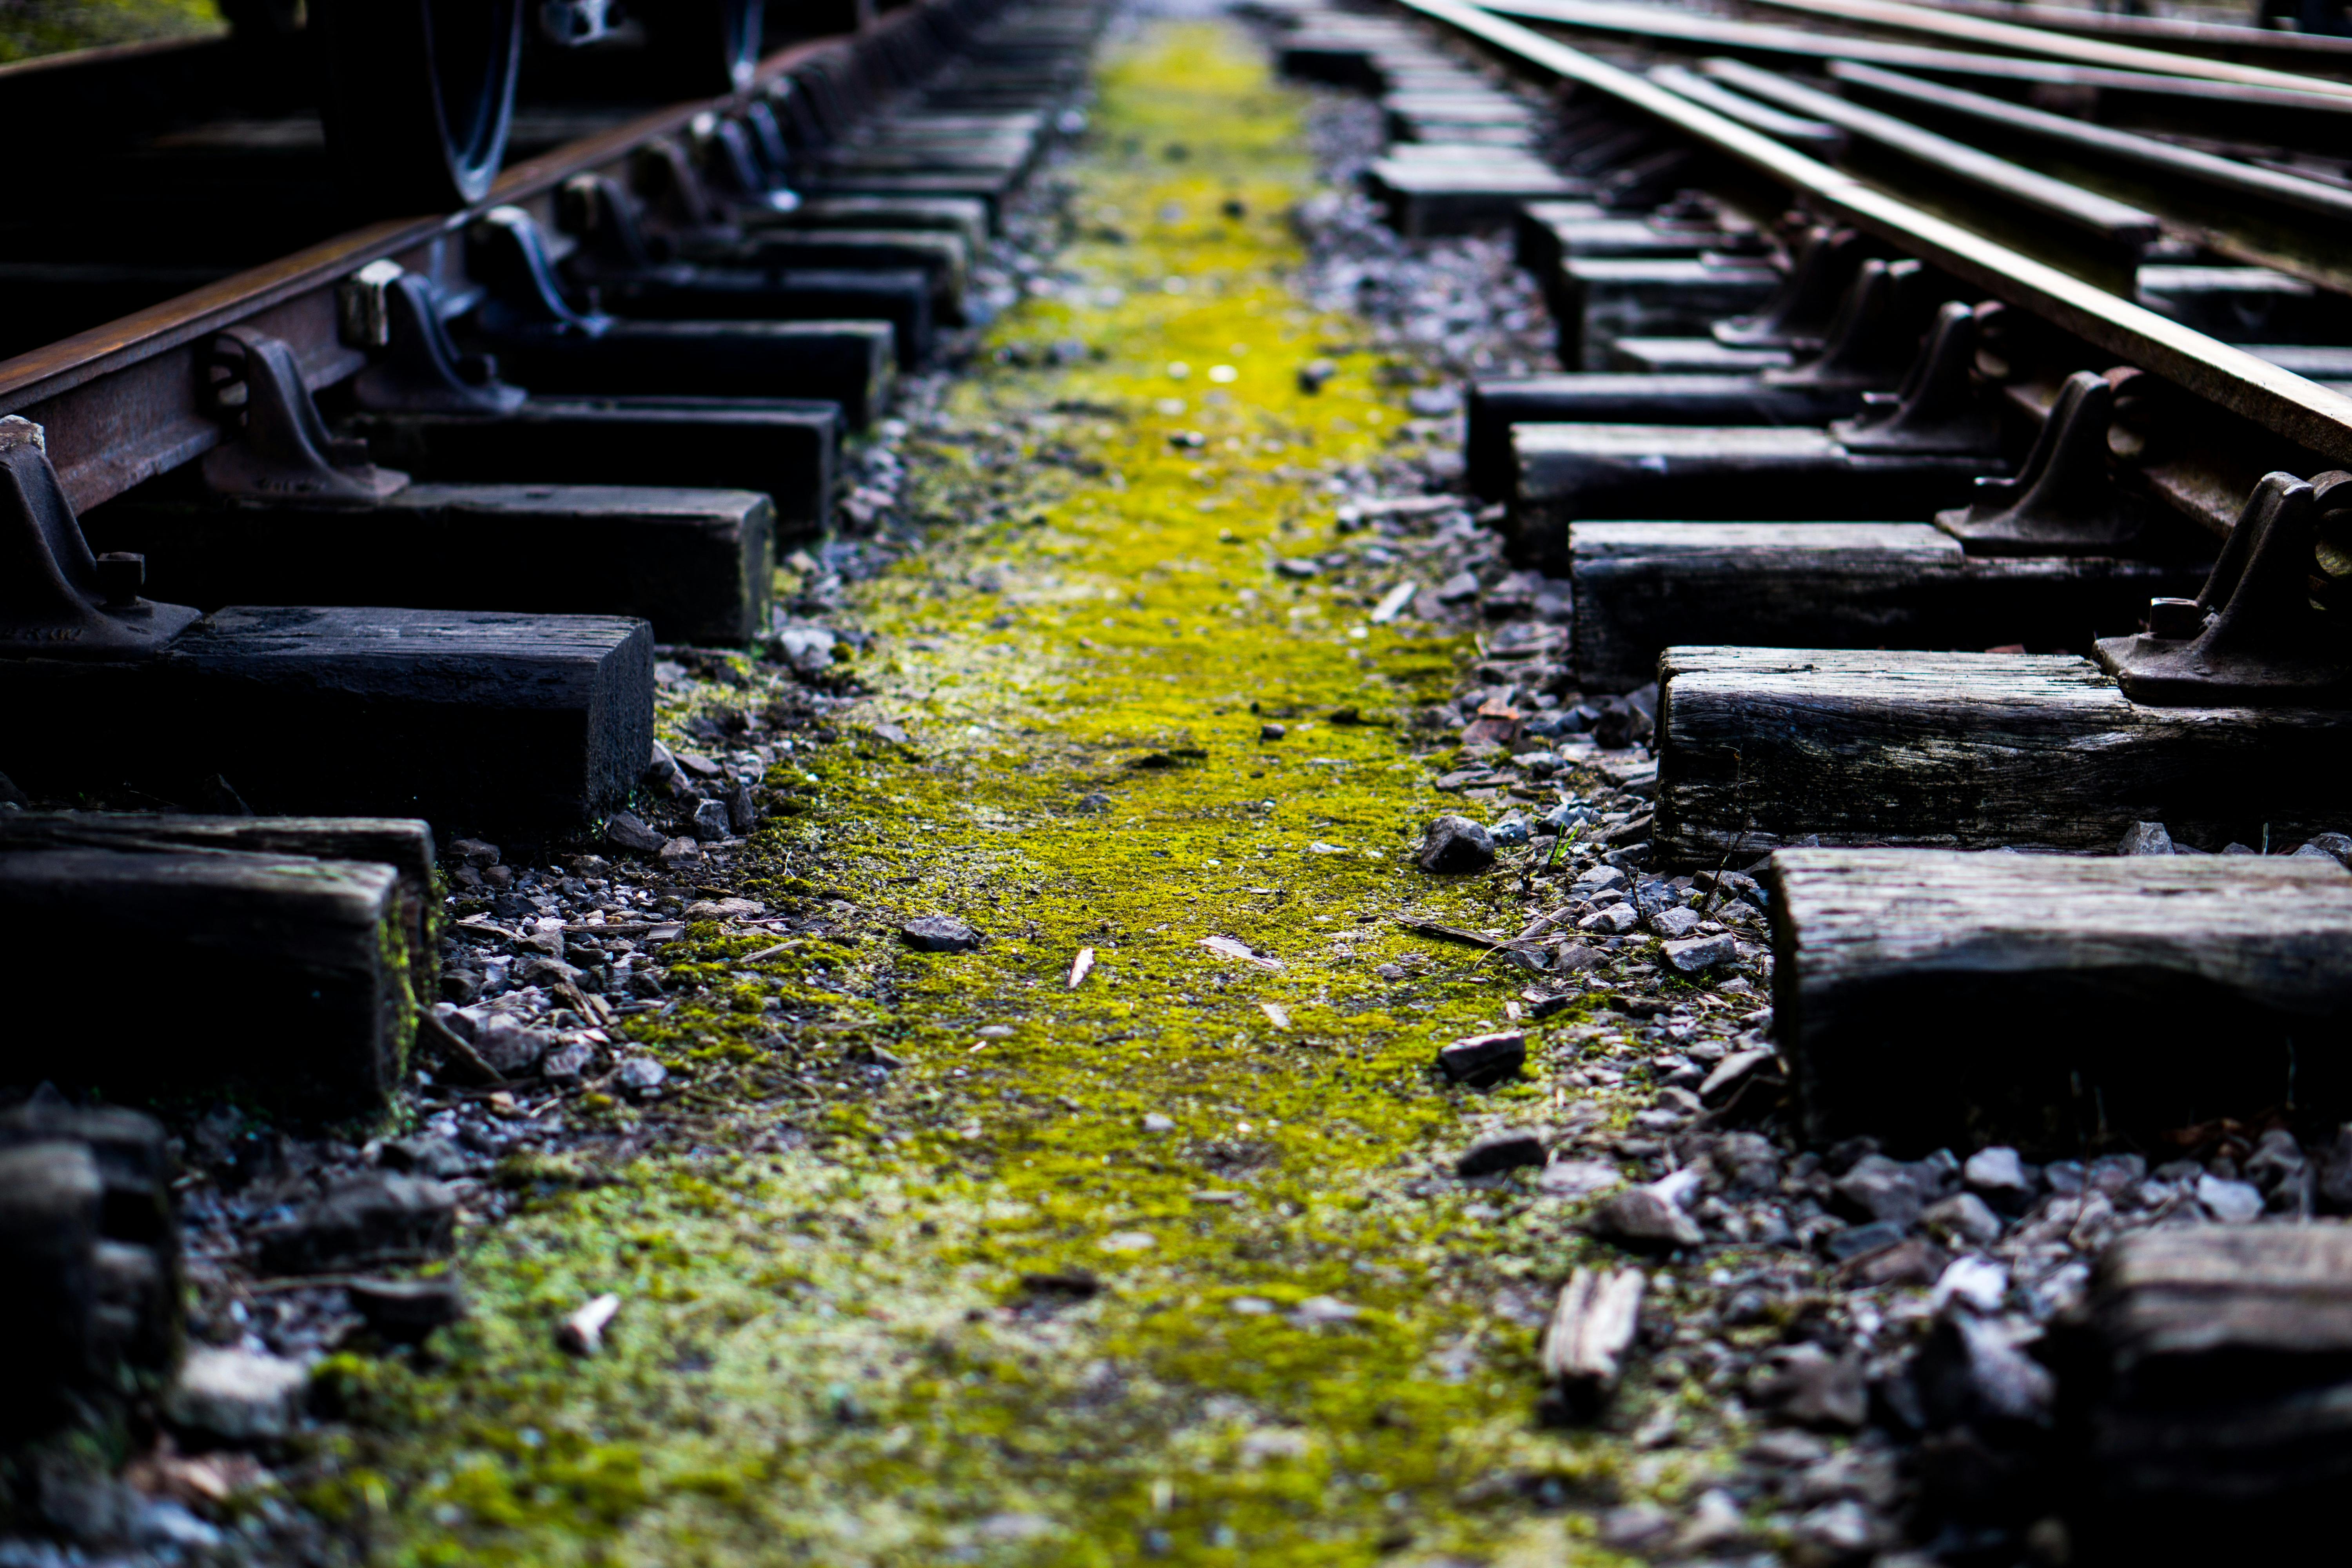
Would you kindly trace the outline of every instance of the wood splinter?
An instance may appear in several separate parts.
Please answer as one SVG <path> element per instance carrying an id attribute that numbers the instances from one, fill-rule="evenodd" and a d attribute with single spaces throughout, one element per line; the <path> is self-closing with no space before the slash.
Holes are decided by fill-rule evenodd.
<path id="1" fill-rule="evenodd" d="M 557 1330 L 556 1340 L 559 1348 L 575 1356 L 587 1357 L 599 1353 L 604 1331 L 618 1310 L 622 1300 L 617 1294 L 606 1293 L 595 1298 L 564 1320 Z"/>
<path id="2" fill-rule="evenodd" d="M 1539 1351 L 1540 1365 L 1553 1391 L 1545 1403 L 1566 1420 L 1589 1421 L 1607 1403 L 1621 1375 L 1622 1360 L 1637 1331 L 1645 1276 L 1637 1268 L 1601 1272 L 1579 1268 L 1571 1273 L 1545 1331 Z"/>

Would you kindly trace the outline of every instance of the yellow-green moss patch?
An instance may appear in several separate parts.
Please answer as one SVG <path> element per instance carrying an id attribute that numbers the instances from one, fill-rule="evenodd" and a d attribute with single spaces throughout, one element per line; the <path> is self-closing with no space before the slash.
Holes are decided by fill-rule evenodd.
<path id="1" fill-rule="evenodd" d="M 836 939 L 773 943 L 698 924 L 675 959 L 673 986 L 707 988 L 638 1033 L 691 1081 L 683 1106 L 703 1130 L 611 1171 L 512 1165 L 524 1211 L 468 1242 L 476 1314 L 429 1372 L 338 1363 L 359 1438 L 317 1500 L 363 1526 L 386 1563 L 1370 1564 L 1458 1552 L 1499 1563 L 1594 1563 L 1593 1507 L 1682 1488 L 1706 1461 L 1537 1429 L 1531 1329 L 1581 1243 L 1559 1203 L 1429 1178 L 1476 1131 L 1553 1103 L 1536 1082 L 1476 1096 L 1436 1081 L 1434 1046 L 1501 1019 L 1516 987 L 1494 966 L 1401 932 L 1400 909 L 1479 928 L 1517 918 L 1503 878 L 1436 884 L 1411 868 L 1412 828 L 1442 805 L 1391 720 L 1444 690 L 1461 646 L 1370 624 L 1362 594 L 1276 574 L 1272 562 L 1331 547 L 1330 471 L 1383 450 L 1405 416 L 1343 320 L 1317 316 L 1292 291 L 1291 205 L 1311 193 L 1294 95 L 1273 85 L 1247 37 L 1221 24 L 1159 24 L 1108 61 L 1091 152 L 1076 163 L 1068 287 L 1014 310 L 994 332 L 995 366 L 960 384 L 944 435 L 913 447 L 916 502 L 940 523 L 936 549 L 858 590 L 869 700 L 843 720 L 852 736 L 887 719 L 909 743 L 856 738 L 777 771 L 797 808 L 761 830 L 746 890 L 838 910 Z M 607 1289 L 625 1299 L 605 1355 L 575 1363 L 552 1347 L 561 1317 Z M 918 955 L 891 936 L 899 918 L 953 913 L 989 939 L 972 954 Z M 1343 368 L 1318 395 L 1300 389 L 1298 365 L 1330 356 Z M 822 1020 L 778 1038 L 761 1007 Z M 1219 954 L 1213 937 L 1241 942 L 1279 969 Z"/>

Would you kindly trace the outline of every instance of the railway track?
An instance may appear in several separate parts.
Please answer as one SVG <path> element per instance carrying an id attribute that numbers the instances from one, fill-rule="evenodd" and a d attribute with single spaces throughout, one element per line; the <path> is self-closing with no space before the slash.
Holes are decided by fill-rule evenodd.
<path id="1" fill-rule="evenodd" d="M 1472 380 L 1465 469 L 1569 628 L 1491 657 L 1461 710 L 1471 763 L 1453 784 L 1478 795 L 1549 776 L 1593 711 L 1559 721 L 1549 699 L 1634 687 L 1659 759 L 1649 816 L 1612 835 L 1648 866 L 1717 889 L 1727 869 L 1758 871 L 1774 917 L 1774 1028 L 1803 1127 L 1839 1163 L 2008 1140 L 2041 1151 L 2231 1118 L 2283 1131 L 2326 1096 L 2286 1039 L 2333 1011 L 2263 962 L 2219 977 L 2285 934 L 2271 919 L 2189 916 L 2198 888 L 2243 889 L 2334 820 L 2344 734 L 2327 538 L 2348 433 L 2328 207 L 2343 188 L 2323 155 L 2297 160 L 2254 106 L 2343 102 L 2331 44 L 2215 59 L 2178 31 L 2054 33 L 1916 5 L 1800 0 L 1707 11 L 1541 0 L 1406 0 L 1401 16 L 1285 10 L 1290 68 L 1378 92 L 1394 142 L 1367 174 L 1400 227 L 1429 234 L 1507 221 L 1559 322 L 1562 374 Z M 2121 1247 L 2100 1266 L 2089 1337 L 2043 1357 L 2082 1379 L 2093 1465 L 2064 1484 L 2077 1545 L 2125 1560 L 2169 1531 L 2209 1531 L 2229 1512 L 2196 1468 L 2233 1468 L 2228 1438 L 2121 1367 L 2120 1315 L 2182 1289 L 2194 1240 L 2140 1277 Z M 1595 1274 L 1565 1292 L 1545 1352 L 1568 1391 L 1606 1381 L 1631 1321 Z M 1557 912 L 1584 930 L 1654 930 L 1696 957 L 1724 942 L 1591 879 Z M 2268 1054 L 2234 1089 L 2206 1043 L 2224 1027 L 2158 1017 L 2220 980 L 2233 1023 L 2277 1018 Z M 2021 1413 L 1984 1361 L 1972 1396 L 1906 1420 L 1971 1442 Z M 1841 1246 L 1851 1276 L 1904 1270 L 1900 1226 Z M 2324 837 L 2281 884 L 2280 913 L 2339 881 Z M 2318 1352 L 2328 1332 L 2284 1307 L 2276 1331 L 2258 1355 Z M 1636 1205 L 1604 1222 L 1625 1246 L 1661 1245 L 1671 1226 Z M 2315 1281 L 2322 1230 L 2273 1243 L 2288 1276 Z M 1423 865 L 1455 863 L 1466 821 L 1433 826 Z M 2299 325 L 2250 306 L 2252 288 L 2311 301 Z M 2151 1439 L 2204 1455 L 2184 1469 L 2148 1465 Z M 2239 1407 L 2258 1447 L 2278 1433 L 2253 1401 Z M 2294 1484 L 2242 1493 L 2296 1507 Z M 1952 1184 L 1916 1166 L 1927 1201 Z"/>
<path id="2" fill-rule="evenodd" d="M 362 1561 L 375 1532 L 547 1551 L 549 1496 L 658 1556 L 825 1489 L 856 1498 L 842 1527 L 791 1516 L 795 1550 L 1120 1552 L 1234 1561 L 1261 1465 L 1349 1448 L 1345 1503 L 1296 1504 L 1367 1551 L 1486 1549 L 1476 1509 L 1591 1514 L 1610 1548 L 1661 1559 L 1810 1563 L 2143 1561 L 2156 1543 L 2232 1539 L 2254 1517 L 2317 1524 L 2340 1471 L 2342 1304 L 2352 1298 L 2352 47 L 2336 39 L 2000 6 L 1774 0 L 1705 11 L 1619 0 L 1255 0 L 1289 73 L 1370 93 L 1388 143 L 1361 172 L 1391 235 L 1350 265 L 1475 270 L 1501 236 L 1556 336 L 1559 368 L 1415 392 L 1382 446 L 1439 291 L 1375 312 L 1391 382 L 1360 387 L 1357 343 L 1244 340 L 1292 266 L 1246 161 L 1262 144 L 1138 220 L 1108 209 L 1045 221 L 1024 184 L 1083 129 L 1101 6 L 924 0 L 768 49 L 758 5 L 488 7 L 453 44 L 442 7 L 257 9 L 228 37 L 0 68 L 0 117 L 98 102 L 104 133 L 32 177 L 4 272 L 21 302 L 0 364 L 0 931 L 29 992 L 105 1000 L 19 1037 L 0 1120 L 0 1246 L 26 1288 L 6 1308 L 9 1504 L 17 1526 L 157 1558 Z M 895 1389 L 885 1457 L 963 1523 L 885 1530 L 856 1468 L 829 1448 L 777 1503 L 761 1467 L 606 1457 L 611 1495 L 583 1476 L 610 1421 L 647 1453 L 680 1438 L 668 1380 L 711 1367 L 698 1290 L 768 1356 L 750 1397 L 694 1384 L 730 1443 L 768 1393 L 809 1394 L 776 1356 L 832 1331 L 752 1303 L 736 1245 L 793 1221 L 843 1227 L 758 1289 L 826 1299 L 848 1269 L 916 1258 L 927 1349 L 841 1332 L 845 1356 L 958 1364 L 955 1321 L 1022 1341 L 1036 1401 L 988 1417 L 1050 1519 L 967 1473 L 940 1376 Z M 1524 1242 L 1483 1239 L 1485 1283 L 1543 1277 L 1525 1348 L 1478 1350 L 1461 1292 L 1401 1273 L 1404 1232 L 1349 1234 L 1333 1291 L 1390 1294 L 1384 1354 L 1426 1352 L 1395 1400 L 1274 1415 L 1242 1368 L 1197 1364 L 1222 1329 L 1160 1347 L 1178 1405 L 1251 1411 L 1230 1468 L 1166 1458 L 1208 1438 L 1115 1371 L 1121 1299 L 1237 1316 L 1373 1380 L 1373 1318 L 1307 1288 L 1335 1245 L 1257 1230 L 1223 1257 L 1219 1217 L 1311 1212 L 1326 1180 L 1448 1226 L 1527 1219 Z M 1410 811 L 1408 786 L 1342 784 L 1396 753 L 1353 692 L 1426 704 L 1405 734 L 1444 807 L 1402 856 L 1315 837 L 1336 944 L 1279 924 L 1291 887 L 1216 892 L 1218 995 L 1301 1082 L 1249 1100 L 1227 1046 L 1159 1021 L 1210 984 L 1148 967 L 1178 898 L 1196 903 L 1278 814 Z M 963 826 L 877 847 L 858 823 L 940 789 L 981 833 L 1167 834 L 1201 883 L 1071 875 L 1041 900 L 1046 848 L 964 863 Z M 1104 616 L 1087 662 L 1164 661 L 1178 710 L 1125 673 L 1102 712 L 993 771 L 981 738 L 1063 668 L 1066 608 L 1174 612 L 1139 635 Z M 677 1308 L 625 1395 L 530 1394 L 646 1303 L 576 1289 L 601 1238 L 530 1228 L 545 1213 L 633 1227 L 646 1301 Z M 949 497 L 929 595 L 1006 607 L 947 643 L 920 691 L 898 663 L 940 647 L 917 595 L 853 588 L 904 482 Z M 1165 1158 L 982 1132 L 990 1082 L 1005 1100 L 1096 1116 L 1053 1047 L 1082 1026 Z M 1398 1104 L 1461 1149 L 1423 1174 L 1274 1130 Z M 1003 1187 L 1093 1250 L 1003 1252 L 958 1183 Z M 242 1539 L 223 1525 L 256 1453 L 316 1484 Z M 499 1292 L 436 1411 L 421 1399 L 467 1310 L 452 1249 Z M 1193 558 L 1263 537 L 1265 584 L 1211 608 Z M 1120 168 L 1248 139 L 1176 118 L 1132 134 Z M 987 977 L 976 1041 L 932 1037 L 957 958 Z M 894 886 L 954 889 L 965 920 L 896 917 L 844 973 Z M 1052 377 L 1051 401 L 932 374 L 977 363 Z M 1264 699 L 1213 696 L 1188 617 Z M 1461 679 L 1427 690 L 1426 638 L 1469 638 Z M 957 1270 L 1029 1259 L 1009 1298 L 974 1296 Z M 1279 1257 L 1286 1294 L 1236 1294 L 1235 1259 Z M 824 1385 L 828 1429 L 877 1425 L 847 1383 Z M 498 1451 L 496 1496 L 434 1449 Z M 1071 237 L 1107 254 L 1138 242 L 1171 260 L 1056 260 Z M 835 668 L 866 635 L 848 605 L 888 628 L 855 680 Z M 1016 792 L 1036 773 L 1087 791 L 1069 811 Z M 1294 729 L 1335 752 L 1287 784 Z M 1417 1450 L 1460 1433 L 1476 1481 Z M 1001 657 L 1011 684 L 937 695 Z"/>

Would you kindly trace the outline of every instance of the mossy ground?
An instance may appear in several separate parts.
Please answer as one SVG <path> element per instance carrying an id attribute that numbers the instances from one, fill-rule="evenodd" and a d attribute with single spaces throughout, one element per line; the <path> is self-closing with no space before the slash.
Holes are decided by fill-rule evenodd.
<path id="1" fill-rule="evenodd" d="M 740 963 L 773 938 L 698 924 L 671 982 L 704 989 L 646 1033 L 694 1083 L 682 1107 L 700 1130 L 611 1172 L 521 1171 L 538 1196 L 466 1248 L 476 1311 L 430 1370 L 345 1359 L 329 1373 L 356 1422 L 315 1502 L 347 1518 L 391 1563 L 1355 1563 L 1462 1554 L 1499 1563 L 1609 1561 L 1590 1541 L 1595 1501 L 1680 1489 L 1704 1459 L 1632 1453 L 1622 1438 L 1538 1430 L 1533 1334 L 1496 1300 L 1542 1306 L 1582 1247 L 1560 1205 L 1425 1178 L 1476 1131 L 1558 1103 L 1539 1081 L 1478 1096 L 1435 1080 L 1433 1046 L 1504 1019 L 1511 982 L 1394 928 L 1403 908 L 1475 928 L 1517 922 L 1505 878 L 1436 884 L 1412 868 L 1408 830 L 1441 806 L 1393 724 L 1331 722 L 1344 706 L 1380 721 L 1444 693 L 1462 647 L 1368 624 L 1361 596 L 1277 576 L 1271 561 L 1330 547 L 1328 472 L 1382 449 L 1404 410 L 1346 348 L 1354 325 L 1302 309 L 1284 279 L 1302 259 L 1286 215 L 1311 189 L 1294 96 L 1274 86 L 1247 36 L 1220 24 L 1161 23 L 1108 59 L 1092 151 L 1071 166 L 1081 238 L 1061 261 L 1085 288 L 1012 312 L 999 345 L 1085 342 L 1092 354 L 1057 369 L 994 368 L 959 385 L 950 423 L 970 438 L 916 446 L 916 494 L 944 523 L 933 550 L 860 590 L 871 722 L 903 723 L 911 744 L 866 740 L 779 772 L 801 809 L 762 830 L 745 890 L 776 900 L 842 900 L 848 936 Z M 551 1345 L 561 1316 L 606 1289 L 625 1299 L 605 1355 L 575 1363 Z M 898 917 L 960 914 L 990 939 L 970 954 L 912 954 L 890 935 Z M 1023 1289 L 1023 1276 L 1087 1271 L 1104 1284 L 1091 1300 Z M 1319 395 L 1299 390 L 1298 364 L 1330 354 L 1344 369 Z M 1264 970 L 1201 946 L 1216 935 L 1243 941 L 1283 965 Z M 1392 981 L 1374 969 L 1410 952 L 1430 958 Z M 1082 947 L 1097 963 L 1075 990 L 1066 980 Z"/>
<path id="2" fill-rule="evenodd" d="M 213 0 L 18 0 L 0 9 L 0 63 L 98 46 L 197 35 L 219 29 L 223 24 Z"/>

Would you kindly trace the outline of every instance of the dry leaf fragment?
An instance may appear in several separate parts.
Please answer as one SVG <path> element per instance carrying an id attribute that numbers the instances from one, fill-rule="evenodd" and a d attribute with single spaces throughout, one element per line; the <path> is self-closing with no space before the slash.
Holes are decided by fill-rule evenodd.
<path id="1" fill-rule="evenodd" d="M 1258 953 L 1245 943 L 1233 938 L 1220 935 L 1199 940 L 1201 945 L 1223 956 L 1244 962 L 1271 972 L 1279 972 L 1286 967 L 1282 962 Z"/>

